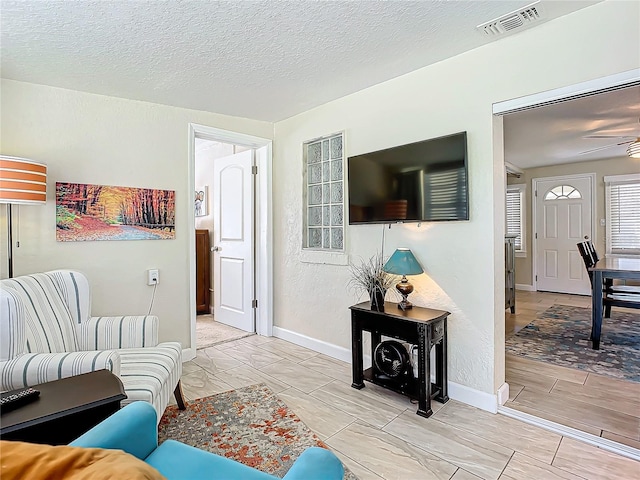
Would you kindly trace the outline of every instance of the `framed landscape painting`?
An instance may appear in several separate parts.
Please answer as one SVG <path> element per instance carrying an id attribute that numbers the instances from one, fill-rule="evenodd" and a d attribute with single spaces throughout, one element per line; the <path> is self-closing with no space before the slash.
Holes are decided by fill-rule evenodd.
<path id="1" fill-rule="evenodd" d="M 56 182 L 56 241 L 132 240 L 171 239 L 175 238 L 175 191 L 152 189 Z"/>

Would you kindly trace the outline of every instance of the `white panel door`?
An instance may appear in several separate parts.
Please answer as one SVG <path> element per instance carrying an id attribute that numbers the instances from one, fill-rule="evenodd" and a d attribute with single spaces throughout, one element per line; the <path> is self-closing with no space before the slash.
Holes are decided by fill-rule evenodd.
<path id="1" fill-rule="evenodd" d="M 570 178 L 537 181 L 536 208 L 536 227 L 535 231 L 536 265 L 535 269 L 537 290 L 565 293 L 591 295 L 589 278 L 582 259 L 577 248 L 577 243 L 592 237 L 592 190 L 590 177 L 572 177 Z"/>
<path id="2" fill-rule="evenodd" d="M 250 150 L 222 158 L 214 160 L 213 212 L 214 222 L 214 244 L 212 248 L 214 257 L 214 317 L 216 321 L 250 332 L 255 331 L 254 312 L 252 301 L 254 297 L 254 235 L 253 226 L 254 194 L 252 168 L 254 152 Z"/>

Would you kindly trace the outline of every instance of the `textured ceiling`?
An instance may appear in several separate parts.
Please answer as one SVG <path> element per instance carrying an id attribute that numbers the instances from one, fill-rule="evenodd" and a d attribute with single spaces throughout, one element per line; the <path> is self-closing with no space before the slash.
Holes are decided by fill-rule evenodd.
<path id="1" fill-rule="evenodd" d="M 505 160 L 523 169 L 551 165 L 612 158 L 625 156 L 628 144 L 640 135 L 640 86 L 635 86 L 511 114 L 504 117 L 504 149 Z M 584 138 L 592 135 L 607 136 L 607 138 Z M 583 153 L 594 149 L 598 150 L 588 153 Z"/>
<path id="2" fill-rule="evenodd" d="M 531 0 L 419 1 L 291 1 L 261 0 L 255 1 L 33 0 L 1 1 L 1 77 L 22 81 L 268 121 L 278 121 L 327 102 L 493 41 L 474 29 L 479 24 L 529 4 Z M 598 1 L 544 1 L 545 21 L 597 3 Z"/>

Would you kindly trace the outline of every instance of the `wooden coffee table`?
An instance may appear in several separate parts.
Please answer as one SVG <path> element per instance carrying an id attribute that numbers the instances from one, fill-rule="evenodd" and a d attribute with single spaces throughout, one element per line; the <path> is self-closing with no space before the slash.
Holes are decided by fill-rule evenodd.
<path id="1" fill-rule="evenodd" d="M 39 399 L 0 416 L 0 439 L 5 440 L 13 440 L 56 445 L 67 444 L 121 408 L 120 403 L 126 397 L 122 383 L 117 376 L 106 370 L 92 372 L 34 386 L 32 387 L 40 391 Z"/>

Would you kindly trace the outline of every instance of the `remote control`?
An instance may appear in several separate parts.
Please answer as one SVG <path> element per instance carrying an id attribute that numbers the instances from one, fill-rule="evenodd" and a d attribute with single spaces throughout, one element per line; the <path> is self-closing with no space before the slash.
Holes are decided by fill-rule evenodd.
<path id="1" fill-rule="evenodd" d="M 33 388 L 29 387 L 21 389 L 0 393 L 0 413 L 4 413 L 15 409 L 36 400 L 41 393 Z"/>

